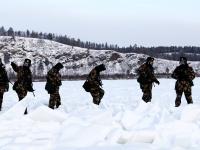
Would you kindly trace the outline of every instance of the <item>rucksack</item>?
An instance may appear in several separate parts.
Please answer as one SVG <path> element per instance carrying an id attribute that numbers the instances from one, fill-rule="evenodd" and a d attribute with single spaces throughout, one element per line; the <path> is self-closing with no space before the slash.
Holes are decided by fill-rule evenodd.
<path id="1" fill-rule="evenodd" d="M 47 94 L 52 94 L 56 92 L 56 88 L 53 86 L 52 85 L 50 82 L 47 82 L 45 86 L 45 90 L 49 93 Z"/>
<path id="2" fill-rule="evenodd" d="M 90 88 L 90 84 L 88 80 L 86 80 L 83 85 L 82 87 L 84 88 L 86 92 L 90 92 L 91 86 Z"/>

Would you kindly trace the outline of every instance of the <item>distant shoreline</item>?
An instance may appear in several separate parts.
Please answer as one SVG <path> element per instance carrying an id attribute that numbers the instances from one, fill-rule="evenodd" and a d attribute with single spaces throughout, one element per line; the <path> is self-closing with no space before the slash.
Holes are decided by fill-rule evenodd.
<path id="1" fill-rule="evenodd" d="M 136 79 L 137 77 L 137 75 L 122 75 L 116 74 L 118 75 L 101 75 L 101 79 L 104 80 L 127 80 Z M 63 76 L 62 79 L 64 81 L 73 81 L 86 80 L 87 76 L 88 75 L 84 75 L 80 76 Z M 157 78 L 162 78 L 169 79 L 171 78 L 171 74 L 155 74 Z M 46 77 L 42 76 L 44 77 L 33 77 L 33 81 L 36 82 L 44 82 L 46 81 Z M 13 79 L 9 79 L 13 82 L 15 81 L 15 78 L 11 78 Z M 196 77 L 200 77 L 200 75 L 196 75 Z"/>

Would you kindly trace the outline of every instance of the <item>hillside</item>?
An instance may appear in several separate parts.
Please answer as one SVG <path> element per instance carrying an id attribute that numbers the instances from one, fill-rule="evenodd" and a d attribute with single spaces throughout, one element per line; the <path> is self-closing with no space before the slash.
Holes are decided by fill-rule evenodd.
<path id="1" fill-rule="evenodd" d="M 35 77 L 41 77 L 45 76 L 47 72 L 52 66 L 58 62 L 63 63 L 64 67 L 61 73 L 67 78 L 84 76 L 96 65 L 103 63 L 106 65 L 107 69 L 103 74 L 106 76 L 114 76 L 127 78 L 136 75 L 136 70 L 145 60 L 148 56 L 143 54 L 129 53 L 127 54 L 123 53 L 119 53 L 115 51 L 109 50 L 95 50 L 69 46 L 48 40 L 32 38 L 15 37 L 15 40 L 11 37 L 0 36 L 0 56 L 6 65 L 10 77 L 13 77 L 13 72 L 11 68 L 10 63 L 13 61 L 18 64 L 22 64 L 25 58 L 28 58 L 32 60 L 32 66 L 31 68 Z M 155 72 L 161 74 L 166 73 L 166 69 L 170 73 L 179 63 L 175 61 L 170 61 L 162 59 L 155 59 Z M 191 62 L 191 64 L 194 68 L 198 75 L 200 72 L 200 62 Z"/>

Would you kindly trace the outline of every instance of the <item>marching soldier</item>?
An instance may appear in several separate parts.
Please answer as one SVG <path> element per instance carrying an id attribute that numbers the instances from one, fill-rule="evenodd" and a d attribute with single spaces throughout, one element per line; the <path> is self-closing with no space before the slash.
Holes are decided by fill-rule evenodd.
<path id="1" fill-rule="evenodd" d="M 9 89 L 9 82 L 6 70 L 5 71 L 5 66 L 3 64 L 1 58 L 0 61 L 0 111 L 1 111 L 3 99 L 4 92 L 7 92 Z"/>
<path id="2" fill-rule="evenodd" d="M 50 94 L 49 107 L 53 109 L 54 109 L 55 105 L 56 107 L 57 108 L 61 105 L 61 101 L 59 92 L 59 88 L 62 84 L 61 79 L 61 74 L 59 72 L 63 67 L 63 66 L 61 63 L 57 63 L 47 74 L 47 78 L 46 76 L 47 82 L 45 88 L 48 92 Z"/>
<path id="3" fill-rule="evenodd" d="M 153 69 L 154 58 L 150 57 L 147 58 L 145 63 L 141 65 L 137 71 L 138 71 L 139 76 L 137 80 L 139 82 L 141 90 L 142 90 L 143 94 L 142 100 L 143 99 L 147 104 L 147 102 L 151 102 L 152 96 L 152 85 L 154 82 L 159 85 L 160 83 L 157 79 L 154 74 L 154 67 Z"/>
<path id="4" fill-rule="evenodd" d="M 14 83 L 13 90 L 15 90 L 18 96 L 20 102 L 25 96 L 26 96 L 28 91 L 30 92 L 34 92 L 33 88 L 32 79 L 32 74 L 30 68 L 31 64 L 31 60 L 29 59 L 25 59 L 23 65 L 24 66 L 18 66 L 13 62 L 11 62 L 11 65 L 13 69 L 17 74 L 17 81 Z M 24 114 L 27 114 L 27 109 L 26 109 Z"/>
<path id="5" fill-rule="evenodd" d="M 188 104 L 192 104 L 193 103 L 191 89 L 192 91 L 191 87 L 193 86 L 193 79 L 195 78 L 195 74 L 192 67 L 189 66 L 187 62 L 187 58 L 185 57 L 180 57 L 180 65 L 177 67 L 176 68 L 172 74 L 172 78 L 176 79 L 177 80 L 175 86 L 175 88 L 177 96 L 175 102 L 175 107 L 179 107 L 181 103 L 181 98 L 183 93 L 184 93 Z"/>
<path id="6" fill-rule="evenodd" d="M 106 65 L 102 64 L 97 66 L 93 69 L 92 69 L 90 73 L 89 72 L 88 80 L 90 87 L 90 92 L 93 98 L 93 103 L 99 105 L 104 95 L 104 90 L 100 87 L 102 87 L 102 82 L 100 76 L 100 72 L 104 71 L 105 70 L 106 70 L 105 66 Z"/>

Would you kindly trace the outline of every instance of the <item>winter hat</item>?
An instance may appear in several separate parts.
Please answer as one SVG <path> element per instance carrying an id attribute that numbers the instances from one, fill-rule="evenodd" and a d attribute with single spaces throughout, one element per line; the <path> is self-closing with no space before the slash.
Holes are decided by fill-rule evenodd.
<path id="1" fill-rule="evenodd" d="M 31 65 L 31 60 L 29 59 L 25 59 L 24 62 L 24 66 L 26 66 L 30 67 Z"/>
<path id="2" fill-rule="evenodd" d="M 182 62 L 183 61 L 186 65 L 187 63 L 187 58 L 185 57 L 180 57 L 180 60 L 178 61 Z"/>
<path id="3" fill-rule="evenodd" d="M 59 70 L 63 68 L 64 66 L 60 63 L 58 63 L 53 67 Z"/>
<path id="4" fill-rule="evenodd" d="M 147 57 L 146 62 L 154 61 L 154 58 L 152 57 Z"/>

